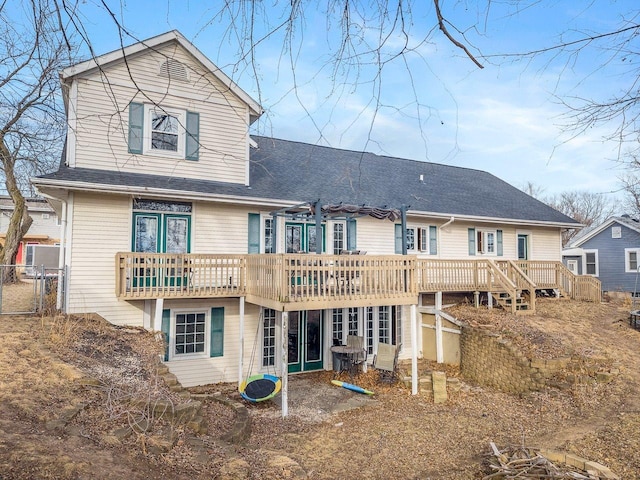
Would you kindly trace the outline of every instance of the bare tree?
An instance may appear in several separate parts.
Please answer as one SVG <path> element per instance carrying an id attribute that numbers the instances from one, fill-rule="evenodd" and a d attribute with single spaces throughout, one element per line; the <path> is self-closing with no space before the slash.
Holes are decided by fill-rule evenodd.
<path id="1" fill-rule="evenodd" d="M 576 220 L 586 227 L 600 223 L 616 213 L 616 208 L 605 195 L 586 191 L 567 191 L 549 198 L 543 201 L 555 209 Z M 567 245 L 571 240 L 579 231 L 579 229 L 563 230 L 563 245 Z"/>
<path id="2" fill-rule="evenodd" d="M 543 186 L 535 184 L 534 182 L 528 181 L 519 187 L 519 189 L 526 193 L 530 196 L 542 201 L 544 201 L 543 194 L 545 189 Z"/>
<path id="3" fill-rule="evenodd" d="M 0 264 L 15 265 L 20 242 L 32 224 L 23 192 L 29 190 L 25 187 L 29 176 L 48 170 L 60 149 L 64 120 L 64 114 L 59 96 L 58 72 L 62 65 L 69 60 L 70 48 L 61 29 L 55 1 L 47 0 L 31 0 L 27 2 L 0 3 L 0 123 L 0 150 L 1 172 L 6 190 L 13 202 L 14 208 L 10 219 L 5 241 L 0 250 Z M 4 269 L 5 282 L 16 280 L 15 268 Z"/>

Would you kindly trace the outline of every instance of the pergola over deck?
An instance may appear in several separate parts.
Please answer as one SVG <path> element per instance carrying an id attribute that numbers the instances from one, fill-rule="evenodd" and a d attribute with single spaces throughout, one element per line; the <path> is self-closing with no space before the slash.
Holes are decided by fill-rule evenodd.
<path id="1" fill-rule="evenodd" d="M 270 212 L 275 221 L 278 217 L 283 217 L 293 219 L 315 220 L 316 227 L 316 231 L 320 231 L 323 222 L 329 220 L 348 220 L 366 216 L 381 220 L 388 220 L 395 223 L 399 219 L 401 219 L 402 230 L 403 234 L 403 254 L 407 255 L 406 230 L 406 214 L 408 207 L 404 205 L 399 208 L 377 207 L 365 205 L 353 205 L 341 203 L 337 204 L 329 204 L 323 205 L 321 201 L 317 200 L 316 202 L 307 202 L 284 208 Z M 316 254 L 322 254 L 322 242 L 316 242 Z M 277 246 L 277 231 L 274 230 L 273 244 Z"/>

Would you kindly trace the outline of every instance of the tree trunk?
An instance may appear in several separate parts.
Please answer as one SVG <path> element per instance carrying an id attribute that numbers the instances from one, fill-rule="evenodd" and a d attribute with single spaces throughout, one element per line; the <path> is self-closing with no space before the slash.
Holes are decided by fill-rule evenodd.
<path id="1" fill-rule="evenodd" d="M 32 217 L 29 214 L 25 199 L 19 188 L 15 177 L 14 166 L 11 155 L 3 141 L 0 144 L 0 155 L 2 158 L 5 176 L 5 184 L 7 191 L 11 197 L 14 205 L 14 209 L 10 219 L 6 235 L 5 243 L 0 252 L 0 265 L 5 265 L 1 273 L 3 283 L 14 283 L 18 281 L 18 278 L 15 266 L 17 254 L 21 241 L 28 231 L 33 221 Z"/>

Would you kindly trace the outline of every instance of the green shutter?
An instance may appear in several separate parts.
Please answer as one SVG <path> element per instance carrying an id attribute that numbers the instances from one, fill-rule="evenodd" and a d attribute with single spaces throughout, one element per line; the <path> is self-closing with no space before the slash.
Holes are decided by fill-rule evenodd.
<path id="1" fill-rule="evenodd" d="M 348 219 L 346 224 L 347 244 L 347 250 L 357 250 L 356 240 L 357 236 L 356 234 L 357 228 L 356 219 Z"/>
<path id="2" fill-rule="evenodd" d="M 429 252 L 432 256 L 437 254 L 437 227 L 435 226 L 429 226 Z"/>
<path id="3" fill-rule="evenodd" d="M 128 138 L 128 152 L 135 154 L 143 154 L 143 136 L 144 114 L 144 105 L 140 103 L 132 102 L 129 105 L 129 115 Z"/>
<path id="4" fill-rule="evenodd" d="M 211 309 L 210 334 L 210 357 L 218 357 L 223 356 L 224 334 L 224 307 L 215 307 Z"/>
<path id="5" fill-rule="evenodd" d="M 395 253 L 397 254 L 401 254 L 403 253 L 402 244 L 402 225 L 400 224 L 395 224 Z"/>
<path id="6" fill-rule="evenodd" d="M 473 256 L 476 255 L 476 247 L 475 228 L 470 228 L 469 227 L 468 232 L 468 233 L 469 255 Z"/>
<path id="7" fill-rule="evenodd" d="M 260 253 L 260 214 L 250 213 L 248 215 L 248 253 Z"/>
<path id="8" fill-rule="evenodd" d="M 169 361 L 169 356 L 170 334 L 171 329 L 170 314 L 170 309 L 163 309 L 162 314 L 161 330 L 164 334 L 166 345 L 165 343 L 165 348 L 164 361 Z"/>
<path id="9" fill-rule="evenodd" d="M 197 161 L 199 158 L 199 114 L 194 112 L 187 111 L 186 116 L 186 141 L 185 158 L 188 160 L 192 160 Z"/>
<path id="10" fill-rule="evenodd" d="M 503 231 L 501 230 L 497 230 L 496 233 L 496 240 L 497 256 L 503 256 Z"/>

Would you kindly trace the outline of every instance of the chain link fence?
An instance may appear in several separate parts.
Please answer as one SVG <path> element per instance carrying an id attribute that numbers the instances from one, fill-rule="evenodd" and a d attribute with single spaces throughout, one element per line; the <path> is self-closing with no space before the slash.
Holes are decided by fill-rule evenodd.
<path id="1" fill-rule="evenodd" d="M 27 268 L 23 265 L 0 265 L 0 314 L 4 315 L 15 314 L 51 314 L 58 310 L 58 304 L 63 308 L 64 297 L 65 273 L 64 269 L 48 268 L 44 266 L 31 266 Z M 10 278 L 14 281 L 6 281 Z"/>

